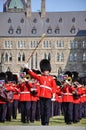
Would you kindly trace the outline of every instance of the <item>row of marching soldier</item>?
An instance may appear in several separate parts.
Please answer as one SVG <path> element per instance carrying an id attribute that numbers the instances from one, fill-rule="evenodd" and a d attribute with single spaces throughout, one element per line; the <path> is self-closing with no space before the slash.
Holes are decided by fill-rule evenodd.
<path id="1" fill-rule="evenodd" d="M 49 120 L 51 116 L 55 116 L 62 115 L 64 116 L 64 120 L 66 124 L 76 123 L 79 122 L 84 116 L 86 119 L 86 81 L 85 83 L 80 80 L 76 74 L 73 78 L 71 72 L 65 74 L 68 76 L 66 78 L 61 80 L 62 81 L 58 81 L 56 76 L 54 76 L 50 75 L 51 70 L 51 66 L 49 61 L 45 59 L 43 59 L 40 63 L 40 67 L 41 71 L 32 69 L 31 71 L 26 64 L 24 67 L 23 72 L 21 72 L 19 77 L 16 75 L 9 72 L 3 73 L 5 72 L 0 73 L 0 89 L 6 92 L 13 92 L 10 94 L 8 100 L 7 97 L 3 97 L 3 93 L 1 96 L 1 90 L 0 93 L 0 116 L 0 122 L 11 121 L 12 118 L 17 120 L 17 113 L 20 112 L 21 116 L 21 122 L 25 123 L 29 123 L 30 122 L 34 123 L 35 120 L 41 120 L 41 125 L 49 125 Z"/>

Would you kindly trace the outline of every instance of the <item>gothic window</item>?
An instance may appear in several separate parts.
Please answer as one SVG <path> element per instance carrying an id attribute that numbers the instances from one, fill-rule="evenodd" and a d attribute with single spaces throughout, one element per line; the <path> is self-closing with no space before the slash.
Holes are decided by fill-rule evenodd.
<path id="1" fill-rule="evenodd" d="M 61 41 L 61 47 L 64 47 L 64 41 Z"/>
<path id="2" fill-rule="evenodd" d="M 9 57 L 9 61 L 12 61 L 12 53 L 10 53 Z"/>
<path id="3" fill-rule="evenodd" d="M 61 47 L 61 41 L 59 41 L 59 47 Z"/>
<path id="4" fill-rule="evenodd" d="M 5 57 L 5 61 L 8 62 L 8 54 L 6 52 Z"/>
<path id="5" fill-rule="evenodd" d="M 85 48 L 86 48 L 86 41 L 83 41 L 82 43 L 82 47 Z"/>
<path id="6" fill-rule="evenodd" d="M 72 62 L 73 60 L 73 54 L 71 52 L 69 56 L 69 61 Z"/>
<path id="7" fill-rule="evenodd" d="M 44 53 L 44 59 L 47 59 L 47 55 L 48 54 Z"/>
<path id="8" fill-rule="evenodd" d="M 64 59 L 64 55 L 65 54 L 61 53 L 61 60 L 63 63 Z"/>
<path id="9" fill-rule="evenodd" d="M 5 62 L 4 61 L 4 57 L 5 59 L 4 54 L 3 52 L 1 55 L 1 63 Z"/>
<path id="10" fill-rule="evenodd" d="M 77 61 L 77 53 L 74 53 L 73 61 Z"/>
<path id="11" fill-rule="evenodd" d="M 56 45 L 57 49 L 59 47 L 59 43 L 57 39 Z"/>
<path id="12" fill-rule="evenodd" d="M 18 48 L 21 48 L 19 49 L 24 48 L 25 48 L 25 41 L 18 41 Z"/>
<path id="13" fill-rule="evenodd" d="M 86 53 L 83 53 L 83 61 L 86 61 Z"/>
<path id="14" fill-rule="evenodd" d="M 38 43 L 37 41 L 34 41 L 34 45 L 32 46 L 36 47 Z"/>
<path id="15" fill-rule="evenodd" d="M 78 48 L 78 42 L 76 41 L 74 41 L 74 48 Z"/>
<path id="16" fill-rule="evenodd" d="M 51 54 L 49 52 L 48 57 L 49 62 L 51 59 Z"/>
<path id="17" fill-rule="evenodd" d="M 30 47 L 33 48 L 33 44 L 31 40 L 30 45 Z"/>
<path id="18" fill-rule="evenodd" d="M 43 46 L 44 44 L 44 49 L 46 46 L 46 41 L 44 41 Z"/>
<path id="19" fill-rule="evenodd" d="M 57 62 L 61 61 L 60 60 L 60 56 L 58 52 L 56 58 Z"/>
<path id="20" fill-rule="evenodd" d="M 73 48 L 78 48 L 78 42 L 73 40 L 71 41 L 70 42 L 70 46 L 71 50 Z"/>
<path id="21" fill-rule="evenodd" d="M 18 60 L 20 63 L 21 59 L 21 55 L 22 54 L 18 53 Z"/>
<path id="22" fill-rule="evenodd" d="M 22 57 L 22 61 L 25 61 L 25 54 L 23 53 Z"/>

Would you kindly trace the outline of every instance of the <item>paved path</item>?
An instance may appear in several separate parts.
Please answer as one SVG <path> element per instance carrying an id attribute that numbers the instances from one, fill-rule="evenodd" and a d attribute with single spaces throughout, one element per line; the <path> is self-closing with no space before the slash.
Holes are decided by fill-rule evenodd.
<path id="1" fill-rule="evenodd" d="M 0 130 L 86 130 L 86 128 L 84 127 L 79 127 L 75 126 L 77 127 L 73 126 L 0 126 Z"/>

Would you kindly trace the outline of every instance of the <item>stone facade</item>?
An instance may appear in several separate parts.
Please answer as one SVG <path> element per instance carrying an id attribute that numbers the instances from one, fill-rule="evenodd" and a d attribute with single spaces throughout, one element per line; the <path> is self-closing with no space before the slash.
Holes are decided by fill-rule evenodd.
<path id="1" fill-rule="evenodd" d="M 41 0 L 44 5 L 44 6 L 42 6 L 44 13 L 42 12 L 43 17 L 39 17 L 39 13 L 31 13 L 29 9 L 30 18 L 24 16 L 24 12 L 22 13 L 21 14 L 19 9 L 19 13 L 12 12 L 10 16 L 9 15 L 10 11 L 6 14 L 5 12 L 1 13 L 0 14 L 0 20 L 1 18 L 0 24 L 0 28 L 2 29 L 0 32 L 0 71 L 5 71 L 9 70 L 13 72 L 14 73 L 18 73 L 21 67 L 22 66 L 26 63 L 27 63 L 28 58 L 30 57 L 30 59 L 28 63 L 30 68 L 39 69 L 39 63 L 41 59 L 46 58 L 50 60 L 52 68 L 52 72 L 50 73 L 57 75 L 61 73 L 63 73 L 68 70 L 71 71 L 78 71 L 81 75 L 86 69 L 86 12 L 73 12 L 58 13 L 54 12 L 47 14 L 47 12 L 45 13 L 45 0 Z M 83 18 L 80 22 L 77 18 L 77 22 L 72 21 L 72 24 L 68 22 L 67 24 L 65 20 L 67 20 L 70 15 L 69 20 L 75 18 L 75 20 L 79 14 L 81 19 L 81 17 Z M 41 37 L 43 33 L 46 33 L 46 37 L 42 40 L 38 47 L 35 51 L 33 55 L 34 56 L 31 56 L 37 44 L 38 44 L 42 37 Z M 58 16 L 59 20 L 59 24 L 58 21 L 56 25 L 55 26 L 55 22 L 53 22 L 53 17 L 55 18 L 55 16 Z M 14 22 L 8 23 L 10 22 L 4 23 L 3 19 L 8 20 L 10 19 Z M 18 19 L 19 17 L 23 20 L 24 20 L 25 23 L 19 23 Z M 19 33 L 18 33 L 14 30 L 16 30 L 17 26 L 18 28 Z M 31 30 L 34 32 L 32 33 L 31 33 L 27 30 Z M 15 33 L 14 35 L 11 31 L 15 31 Z M 2 22 L 6 27 L 2 26 Z M 72 31 L 77 31 L 76 33 L 74 32 L 69 32 Z M 57 33 L 53 33 L 55 32 L 53 30 L 57 31 Z M 62 32 L 59 34 L 58 30 Z M 10 33 L 8 33 L 9 31 L 8 30 L 10 29 Z M 60 16 L 62 17 L 60 19 L 59 15 Z M 28 2 L 32 2 L 30 1 L 28 0 Z M 18 18 L 17 16 L 18 14 L 19 16 Z M 36 23 L 37 21 L 38 19 L 38 23 Z M 37 31 L 37 33 L 35 32 L 33 31 Z M 34 24 L 33 22 L 34 19 Z M 52 22 L 48 22 L 51 21 L 52 21 Z M 46 30 L 48 31 L 43 31 Z M 20 32 L 23 31 L 22 33 Z"/>

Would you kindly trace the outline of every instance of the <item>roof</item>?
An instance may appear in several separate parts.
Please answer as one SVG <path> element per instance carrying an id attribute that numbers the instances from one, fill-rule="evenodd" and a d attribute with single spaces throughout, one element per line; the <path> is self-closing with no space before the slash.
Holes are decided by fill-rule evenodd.
<path id="1" fill-rule="evenodd" d="M 22 8 L 20 9 L 25 8 L 23 6 L 23 2 L 22 4 L 21 0 L 11 0 L 9 5 L 9 9 L 16 8 L 14 7 L 18 8 Z"/>
<path id="2" fill-rule="evenodd" d="M 41 16 L 39 12 L 33 12 L 31 13 L 31 17 L 28 18 L 24 12 L 15 13 L 5 12 L 0 12 L 0 36 L 17 37 L 21 36 L 19 37 L 37 36 L 37 37 L 43 35 L 41 34 L 46 33 L 47 36 L 57 36 L 55 37 L 64 36 L 86 36 L 86 11 L 76 11 L 72 12 L 46 12 L 46 16 L 43 18 L 41 18 Z M 16 30 L 19 29 L 17 28 L 21 29 L 21 33 L 19 35 Z M 13 32 L 11 35 L 9 32 L 10 27 L 12 30 L 13 28 Z M 32 29 L 36 29 L 37 32 L 36 33 L 32 33 Z M 60 32 L 61 33 L 56 33 L 55 31 L 56 29 L 58 30 L 59 28 Z M 71 33 L 71 29 L 75 29 L 75 33 Z M 46 31 L 50 29 L 50 32 L 48 32 Z"/>

